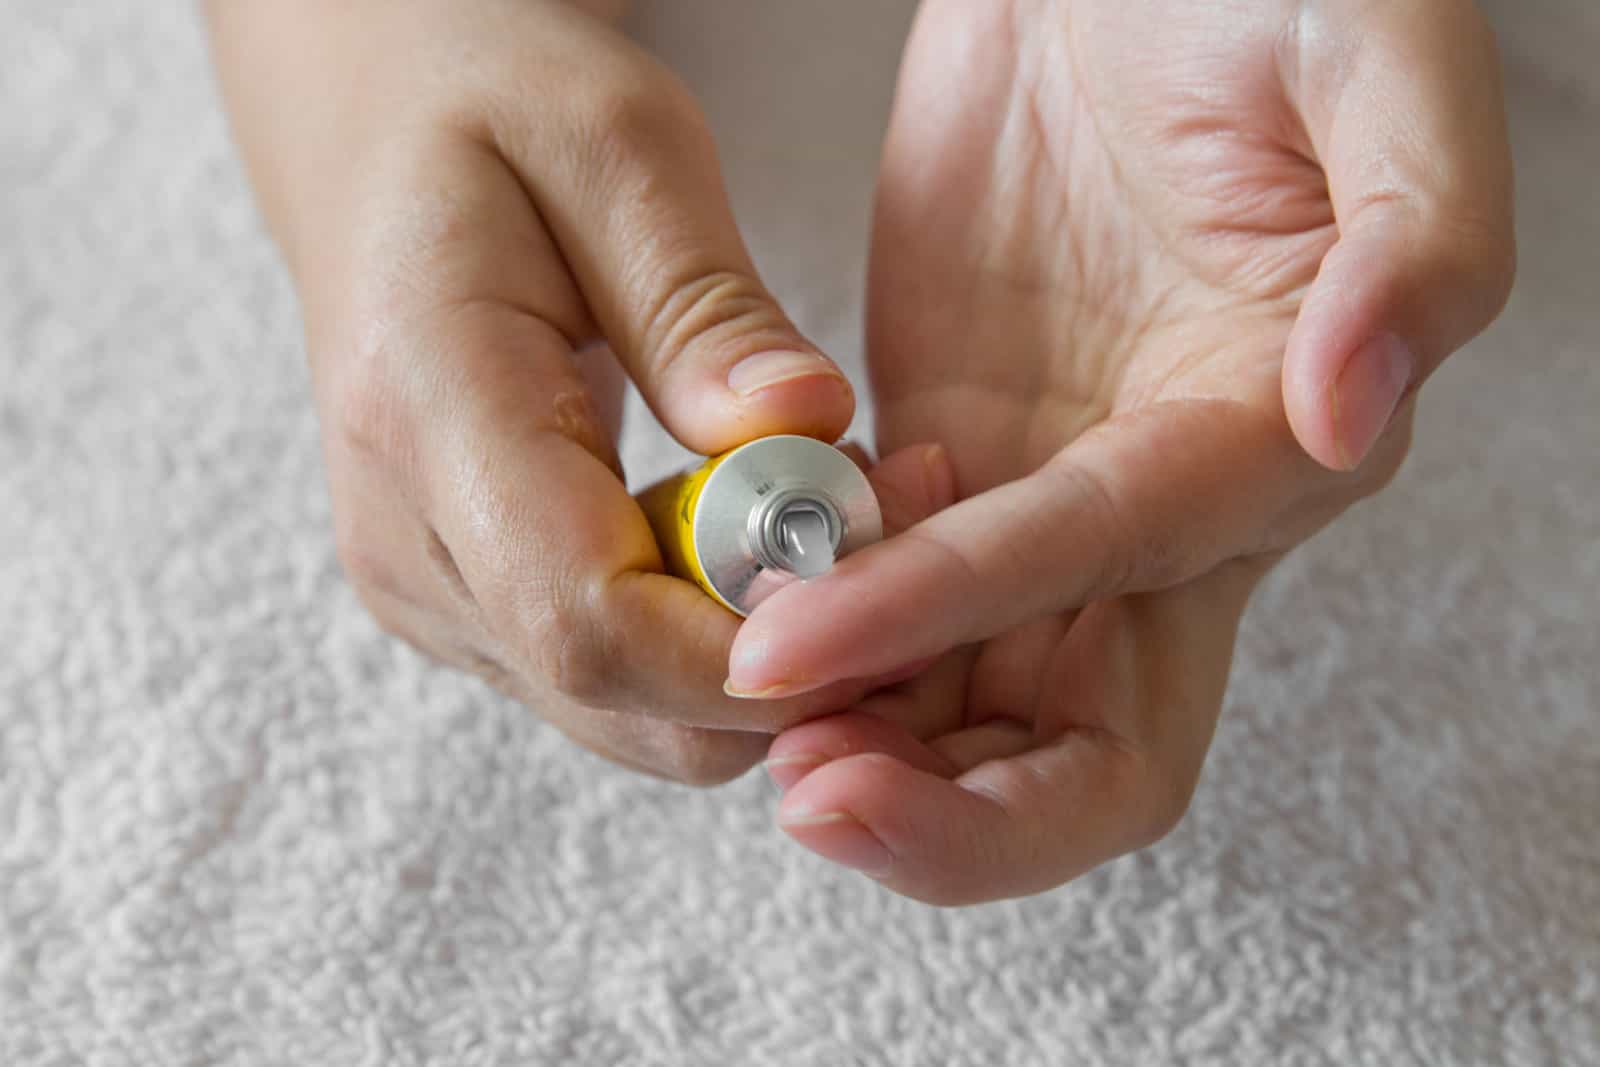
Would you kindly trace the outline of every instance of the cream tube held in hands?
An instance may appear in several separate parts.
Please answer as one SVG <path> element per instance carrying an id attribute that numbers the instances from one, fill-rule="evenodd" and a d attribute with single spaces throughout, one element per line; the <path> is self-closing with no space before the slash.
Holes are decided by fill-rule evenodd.
<path id="1" fill-rule="evenodd" d="M 789 581 L 820 576 L 843 556 L 883 538 L 879 503 L 864 473 L 842 451 L 812 438 L 784 435 L 758 439 L 713 458 L 701 466 L 648 489 L 638 497 L 671 573 L 695 582 L 721 604 L 744 617 L 761 601 Z"/>

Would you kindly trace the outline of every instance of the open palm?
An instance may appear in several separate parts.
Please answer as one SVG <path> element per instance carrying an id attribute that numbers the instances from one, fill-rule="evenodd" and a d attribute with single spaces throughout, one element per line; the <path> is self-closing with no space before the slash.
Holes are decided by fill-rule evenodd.
<path id="1" fill-rule="evenodd" d="M 803 843 L 925 900 L 964 901 L 1046 889 L 1167 831 L 1187 807 L 1222 700 L 1235 632 L 1251 588 L 1272 560 L 1391 477 L 1406 452 L 1413 386 L 1496 313 L 1510 282 L 1509 176 L 1491 40 L 1467 3 L 1179 5 L 1155 0 L 974 3 L 926 0 L 907 51 L 880 179 L 869 296 L 869 347 L 881 448 L 938 440 L 948 449 L 961 503 L 817 581 L 783 591 L 753 616 L 734 647 L 732 685 L 776 696 L 932 660 L 923 674 L 845 714 L 790 730 L 773 747 L 771 766 L 787 793 L 779 818 Z"/>

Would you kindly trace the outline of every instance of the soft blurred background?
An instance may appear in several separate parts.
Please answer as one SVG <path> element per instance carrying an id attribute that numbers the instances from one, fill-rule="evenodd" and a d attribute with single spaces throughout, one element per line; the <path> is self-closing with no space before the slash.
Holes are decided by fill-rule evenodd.
<path id="1" fill-rule="evenodd" d="M 1600 1061 L 1600 72 L 1600 7 L 1591 0 L 1497 0 L 1520 173 L 1521 282 L 1503 320 L 1428 385 L 1413 456 L 1399 482 L 1292 557 L 1266 585 L 1247 620 L 1226 715 L 1191 814 L 1171 839 L 1050 895 L 963 911 L 936 911 L 898 899 L 793 847 L 770 825 L 775 792 L 759 774 L 705 794 L 637 778 L 571 749 L 530 714 L 379 634 L 337 572 L 292 294 L 257 219 L 216 103 L 197 18 L 187 5 L 110 0 L 0 1 L 0 1064 L 1002 1063 L 1569 1064 Z M 637 29 L 686 72 L 714 117 L 741 216 L 766 276 L 810 333 L 840 357 L 859 360 L 859 293 L 874 155 L 910 3 L 640 0 Z M 638 425 L 624 454 L 639 479 L 678 463 Z"/>

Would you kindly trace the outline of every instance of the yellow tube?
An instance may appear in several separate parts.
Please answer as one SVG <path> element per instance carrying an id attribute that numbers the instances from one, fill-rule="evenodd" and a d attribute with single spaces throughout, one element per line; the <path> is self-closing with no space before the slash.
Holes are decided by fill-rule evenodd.
<path id="1" fill-rule="evenodd" d="M 669 573 L 694 582 L 720 603 L 734 610 L 710 582 L 700 561 L 694 538 L 694 520 L 700 497 L 710 475 L 730 452 L 706 460 L 698 467 L 670 478 L 648 489 L 637 499 L 651 527 Z"/>
<path id="2" fill-rule="evenodd" d="M 637 499 L 650 524 L 669 574 L 692 581 L 725 608 L 746 616 L 759 602 L 789 581 L 819 574 L 818 565 L 824 554 L 832 560 L 881 538 L 881 515 L 869 481 L 848 456 L 824 442 L 794 435 L 774 435 L 749 442 L 640 493 Z"/>

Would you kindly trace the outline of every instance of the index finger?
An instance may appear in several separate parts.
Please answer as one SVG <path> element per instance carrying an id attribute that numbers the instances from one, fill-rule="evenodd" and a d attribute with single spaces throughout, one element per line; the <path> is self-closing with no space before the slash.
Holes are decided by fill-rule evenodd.
<path id="1" fill-rule="evenodd" d="M 1352 477 L 1322 470 L 1297 447 L 1281 417 L 1231 400 L 1166 402 L 1114 420 L 1081 437 L 1034 474 L 970 498 L 879 544 L 850 557 L 821 579 L 781 590 L 757 608 L 739 634 L 728 665 L 731 689 L 791 696 L 843 678 L 882 673 L 994 635 L 1041 616 L 1074 610 L 1093 600 L 1169 586 L 1206 572 L 1225 559 L 1273 548 L 1277 539 L 1303 536 L 1342 508 Z M 1306 490 L 1325 483 L 1336 491 L 1322 508 Z M 1314 503 L 1291 514 L 1289 504 L 1309 494 Z"/>

